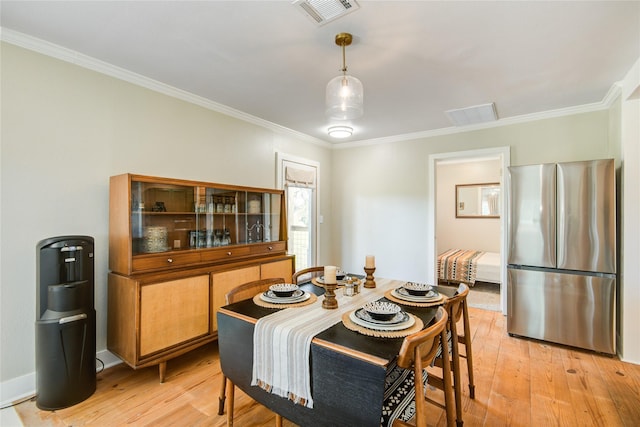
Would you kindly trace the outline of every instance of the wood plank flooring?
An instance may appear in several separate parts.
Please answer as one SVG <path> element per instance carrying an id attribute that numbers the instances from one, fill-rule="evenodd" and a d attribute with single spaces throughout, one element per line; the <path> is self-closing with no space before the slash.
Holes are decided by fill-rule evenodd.
<path id="1" fill-rule="evenodd" d="M 617 358 L 526 339 L 509 337 L 506 331 L 506 318 L 497 312 L 471 308 L 470 313 L 475 371 L 476 399 L 470 399 L 467 384 L 466 365 L 463 360 L 463 417 L 465 426 L 636 426 L 640 425 L 640 366 L 621 362 Z M 72 407 L 50 412 L 38 410 L 33 400 L 16 405 L 16 409 L 25 426 L 226 426 L 225 416 L 217 416 L 218 390 L 221 377 L 217 347 L 215 342 L 168 362 L 166 383 L 159 384 L 157 368 L 147 368 L 135 371 L 122 364 L 98 374 L 97 392 L 85 401 Z M 236 395 L 236 426 L 273 426 L 276 418 L 270 411 L 237 390 Z M 431 405 L 428 426 L 445 426 L 444 411 Z M 437 399 L 443 400 L 440 391 L 428 390 Z M 295 426 L 286 420 L 285 427 Z"/>

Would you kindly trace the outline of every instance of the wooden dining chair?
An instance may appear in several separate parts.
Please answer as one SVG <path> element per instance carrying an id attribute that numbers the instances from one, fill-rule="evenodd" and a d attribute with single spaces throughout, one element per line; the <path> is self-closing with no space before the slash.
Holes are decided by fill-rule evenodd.
<path id="1" fill-rule="evenodd" d="M 434 366 L 440 368 L 440 375 L 430 372 L 428 379 L 428 383 L 433 386 L 444 391 L 445 386 L 444 382 L 453 372 L 453 387 L 455 400 L 456 420 L 457 427 L 463 426 L 462 411 L 462 400 L 460 366 L 460 357 L 457 325 L 462 317 L 467 297 L 469 292 L 469 288 L 465 283 L 460 283 L 454 295 L 446 300 L 444 307 L 448 315 L 447 328 L 447 344 L 448 350 L 443 346 L 439 349 L 434 362 Z M 447 363 L 444 356 L 450 352 Z M 469 350 L 472 346 L 468 345 L 465 351 Z"/>
<path id="2" fill-rule="evenodd" d="M 247 299 L 252 298 L 257 294 L 268 290 L 271 285 L 285 282 L 284 278 L 267 278 L 248 282 L 230 290 L 225 296 L 226 304 L 230 304 Z M 229 427 L 233 426 L 233 419 L 234 401 L 235 387 L 232 381 L 223 374 L 220 389 L 218 415 L 224 415 L 225 402 L 228 397 L 227 410 L 227 424 Z M 276 427 L 282 427 L 282 417 L 276 413 Z"/>
<path id="3" fill-rule="evenodd" d="M 303 281 L 305 282 L 309 281 L 313 278 L 318 277 L 324 275 L 324 266 L 315 266 L 296 271 L 292 276 L 292 283 L 299 284 L 299 281 Z"/>
<path id="4" fill-rule="evenodd" d="M 427 389 L 428 375 L 426 368 L 433 363 L 439 349 L 443 345 L 447 346 L 447 331 L 446 326 L 448 319 L 447 311 L 443 307 L 439 307 L 433 324 L 422 330 L 404 338 L 399 354 L 395 362 L 396 366 L 390 366 L 385 379 L 385 393 L 381 423 L 382 427 L 413 427 L 408 421 L 415 416 L 415 425 L 421 427 L 427 425 L 427 403 L 437 403 L 427 396 Z M 454 398 L 451 379 L 450 375 L 444 376 L 445 408 L 448 427 L 454 425 Z M 446 367 L 449 361 L 448 350 L 442 354 Z M 411 402 L 415 400 L 415 414 L 411 407 Z"/>

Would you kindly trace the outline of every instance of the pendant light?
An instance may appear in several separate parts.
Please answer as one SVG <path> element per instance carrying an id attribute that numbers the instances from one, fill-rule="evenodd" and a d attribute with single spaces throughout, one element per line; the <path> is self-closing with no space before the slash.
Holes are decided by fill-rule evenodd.
<path id="1" fill-rule="evenodd" d="M 343 63 L 342 74 L 329 81 L 326 88 L 326 114 L 329 118 L 339 120 L 350 120 L 355 119 L 363 115 L 363 86 L 359 79 L 352 76 L 347 75 L 347 70 L 345 54 L 345 47 L 352 43 L 352 35 L 348 33 L 340 33 L 335 36 L 335 43 L 342 48 Z"/>

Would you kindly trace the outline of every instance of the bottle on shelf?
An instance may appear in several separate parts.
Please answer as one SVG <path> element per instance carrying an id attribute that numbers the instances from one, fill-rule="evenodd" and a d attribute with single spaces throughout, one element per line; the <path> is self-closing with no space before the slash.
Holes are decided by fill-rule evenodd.
<path id="1" fill-rule="evenodd" d="M 218 229 L 216 229 L 215 231 L 214 229 L 215 238 L 214 236 L 213 246 L 215 247 L 222 246 L 222 238 L 223 240 L 222 230 Z"/>

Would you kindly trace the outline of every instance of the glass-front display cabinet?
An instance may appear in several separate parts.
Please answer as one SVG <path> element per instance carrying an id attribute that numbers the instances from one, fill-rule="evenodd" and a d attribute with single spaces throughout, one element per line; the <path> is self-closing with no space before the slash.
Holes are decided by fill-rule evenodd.
<path id="1" fill-rule="evenodd" d="M 126 248 L 131 257 L 110 253 L 110 270 L 125 274 L 129 274 L 139 271 L 173 268 L 190 264 L 205 263 L 272 254 L 286 254 L 286 228 L 283 191 L 126 174 L 112 177 L 110 184 L 110 248 Z"/>

